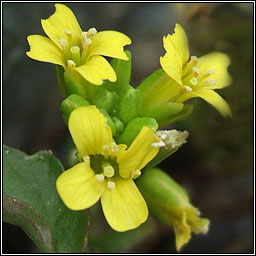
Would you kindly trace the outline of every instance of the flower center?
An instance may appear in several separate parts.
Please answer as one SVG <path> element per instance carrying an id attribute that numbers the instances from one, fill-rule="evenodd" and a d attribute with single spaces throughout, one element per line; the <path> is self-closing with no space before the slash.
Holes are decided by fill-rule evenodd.
<path id="1" fill-rule="evenodd" d="M 86 61 L 89 54 L 88 48 L 90 48 L 88 46 L 92 44 L 93 37 L 97 32 L 98 31 L 94 28 L 90 28 L 87 32 L 82 31 L 80 38 L 75 38 L 72 32 L 73 31 L 67 30 L 69 29 L 64 30 L 65 37 L 60 38 L 58 41 L 60 46 L 63 51 L 65 58 L 67 61 L 67 69 L 70 70 L 76 67 L 83 65 Z"/>
<path id="2" fill-rule="evenodd" d="M 184 86 L 183 85 L 182 91 L 185 92 L 191 92 L 191 91 L 200 89 L 204 87 L 210 86 L 216 84 L 216 79 L 208 76 L 215 74 L 215 70 L 214 69 L 210 69 L 204 73 L 201 73 L 200 70 L 199 65 L 198 67 L 199 59 L 195 56 L 191 56 L 190 61 L 188 62 L 183 70 L 182 75 L 182 82 Z"/>

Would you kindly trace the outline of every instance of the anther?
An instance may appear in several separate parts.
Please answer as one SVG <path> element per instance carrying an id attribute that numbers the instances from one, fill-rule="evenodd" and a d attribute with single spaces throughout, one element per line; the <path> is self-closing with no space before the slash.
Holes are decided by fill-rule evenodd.
<path id="1" fill-rule="evenodd" d="M 183 85 L 182 91 L 187 92 L 191 92 L 192 90 L 193 89 L 189 86 L 185 85 L 184 87 Z"/>
<path id="2" fill-rule="evenodd" d="M 105 177 L 103 174 L 96 174 L 95 177 L 98 182 L 102 183 L 104 181 Z"/>
<path id="3" fill-rule="evenodd" d="M 74 46 L 70 48 L 70 52 L 73 53 L 80 53 L 80 48 L 78 46 Z"/>
<path id="4" fill-rule="evenodd" d="M 113 142 L 111 144 L 111 149 L 113 153 L 114 153 L 119 151 L 119 148 L 117 144 Z"/>
<path id="5" fill-rule="evenodd" d="M 59 41 L 60 45 L 63 50 L 67 47 L 67 43 L 68 44 L 66 39 L 64 38 L 60 38 Z"/>
<path id="6" fill-rule="evenodd" d="M 104 145 L 102 149 L 102 153 L 100 154 L 104 155 L 108 155 L 110 152 L 110 150 L 109 145 Z"/>
<path id="7" fill-rule="evenodd" d="M 97 32 L 96 28 L 92 27 L 94 28 L 90 28 L 87 33 L 87 37 L 91 36 L 96 34 Z"/>
<path id="8" fill-rule="evenodd" d="M 86 156 L 82 158 L 84 162 L 88 162 L 90 159 L 90 157 L 88 156 Z"/>
<path id="9" fill-rule="evenodd" d="M 207 86 L 214 85 L 216 85 L 216 79 L 212 78 L 210 78 L 206 80 L 205 83 Z"/>
<path id="10" fill-rule="evenodd" d="M 134 171 L 133 170 L 131 177 L 132 179 L 136 179 L 137 178 L 141 175 L 141 171 L 138 169 Z"/>
<path id="11" fill-rule="evenodd" d="M 204 75 L 207 76 L 212 75 L 210 74 L 215 74 L 215 70 L 213 69 L 209 69 L 211 70 L 206 71 Z"/>
<path id="12" fill-rule="evenodd" d="M 196 77 L 192 77 L 194 78 L 190 79 L 191 84 L 195 86 L 198 84 L 197 78 Z"/>
<path id="13" fill-rule="evenodd" d="M 106 165 L 103 169 L 103 173 L 106 177 L 111 178 L 109 177 L 113 177 L 115 172 L 113 167 L 109 165 L 107 167 Z"/>
<path id="14" fill-rule="evenodd" d="M 69 60 L 67 61 L 68 65 L 68 70 L 71 70 L 76 67 L 76 65 L 74 61 L 73 60 Z"/>
<path id="15" fill-rule="evenodd" d="M 67 36 L 71 37 L 72 36 L 72 32 L 69 30 L 67 29 L 64 31 Z"/>
<path id="16" fill-rule="evenodd" d="M 191 60 L 190 60 L 193 66 L 196 66 L 198 63 L 198 58 L 195 56 L 191 56 Z"/>
<path id="17" fill-rule="evenodd" d="M 200 75 L 200 71 L 199 68 L 195 67 L 192 68 L 194 77 L 198 77 Z"/>
<path id="18" fill-rule="evenodd" d="M 116 183 L 111 181 L 108 181 L 107 186 L 108 189 L 110 190 L 114 190 L 116 186 Z"/>

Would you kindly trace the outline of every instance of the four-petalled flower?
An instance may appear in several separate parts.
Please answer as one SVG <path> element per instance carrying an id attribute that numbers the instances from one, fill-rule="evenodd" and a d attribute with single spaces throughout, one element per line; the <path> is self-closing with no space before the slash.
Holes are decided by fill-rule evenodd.
<path id="1" fill-rule="evenodd" d="M 60 65 L 66 70 L 71 70 L 78 73 L 92 84 L 101 85 L 105 79 L 115 82 L 117 78 L 113 69 L 107 60 L 100 55 L 126 60 L 128 60 L 128 58 L 124 51 L 123 47 L 130 44 L 131 42 L 130 38 L 120 32 L 112 31 L 105 31 L 97 32 L 96 28 L 91 28 L 86 32 L 81 30 L 80 26 L 74 14 L 67 6 L 60 4 L 55 4 L 56 12 L 49 18 L 45 20 L 41 20 L 42 27 L 49 38 L 39 35 L 32 35 L 28 36 L 28 41 L 30 45 L 30 51 L 26 52 L 30 58 L 41 61 Z"/>
<path id="2" fill-rule="evenodd" d="M 224 116 L 231 116 L 231 111 L 229 106 L 221 96 L 214 91 L 214 89 L 221 89 L 231 84 L 231 78 L 226 70 L 231 61 L 227 55 L 220 52 L 213 52 L 205 55 L 199 58 L 192 56 L 189 58 L 188 40 L 185 32 L 179 24 L 176 24 L 175 30 L 172 35 L 169 34 L 163 38 L 163 42 L 166 53 L 163 57 L 160 57 L 160 63 L 163 69 L 171 79 L 173 79 L 179 88 L 180 92 L 176 102 L 183 102 L 191 98 L 198 97 L 202 98 L 212 105 Z"/>
<path id="3" fill-rule="evenodd" d="M 128 149 L 126 145 L 122 144 L 118 145 L 113 140 L 111 129 L 106 123 L 106 119 L 95 106 L 76 108 L 70 115 L 68 126 L 72 137 L 80 156 L 83 161 L 61 174 L 58 178 L 56 183 L 58 193 L 67 207 L 73 210 L 80 210 L 88 208 L 93 205 L 101 198 L 102 209 L 109 224 L 115 231 L 126 231 L 135 228 L 147 220 L 148 215 L 148 208 L 141 194 L 133 180 L 141 175 L 141 169 L 150 161 L 155 157 L 159 150 L 154 144 L 160 141 L 150 128 L 144 126 Z"/>

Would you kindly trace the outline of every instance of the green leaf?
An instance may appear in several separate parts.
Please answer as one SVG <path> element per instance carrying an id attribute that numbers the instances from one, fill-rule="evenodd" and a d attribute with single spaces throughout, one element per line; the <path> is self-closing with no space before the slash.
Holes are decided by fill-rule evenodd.
<path id="1" fill-rule="evenodd" d="M 87 211 L 71 211 L 64 205 L 57 193 L 55 184 L 57 177 L 63 172 L 63 167 L 57 158 L 53 155 L 51 151 L 41 151 L 31 156 L 27 155 L 20 151 L 7 146 L 3 146 L 3 217 L 4 221 L 17 225 L 23 229 L 33 240 L 40 249 L 45 253 L 79 253 L 84 252 L 86 246 L 88 234 L 88 215 Z"/>

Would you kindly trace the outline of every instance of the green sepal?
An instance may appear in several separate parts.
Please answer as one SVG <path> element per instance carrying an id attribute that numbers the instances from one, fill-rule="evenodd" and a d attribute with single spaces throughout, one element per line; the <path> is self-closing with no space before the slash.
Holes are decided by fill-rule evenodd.
<path id="1" fill-rule="evenodd" d="M 146 126 L 152 129 L 154 133 L 158 129 L 158 125 L 155 119 L 146 117 L 139 117 L 131 120 L 126 126 L 122 134 L 117 138 L 117 142 L 120 144 L 125 144 L 128 146 L 132 143 L 143 127 L 144 126 Z"/>
<path id="2" fill-rule="evenodd" d="M 205 218 L 200 218 L 198 209 L 193 206 L 189 201 L 188 195 L 182 186 L 181 186 L 162 170 L 157 168 L 149 169 L 143 170 L 143 175 L 136 180 L 136 183 L 147 203 L 151 214 L 164 224 L 172 226 L 174 228 L 176 239 L 176 247 L 178 251 L 191 239 L 190 233 L 193 232 L 197 234 L 208 232 L 209 220 Z"/>
<path id="3" fill-rule="evenodd" d="M 73 110 L 79 107 L 84 106 L 89 106 L 90 104 L 89 102 L 82 97 L 78 95 L 74 94 L 72 94 L 62 101 L 61 105 L 61 109 L 63 117 L 65 123 L 68 124 L 68 120 L 70 115 Z"/>
<path id="4" fill-rule="evenodd" d="M 110 127 L 112 131 L 112 136 L 115 136 L 116 132 L 116 129 L 115 124 L 112 119 L 111 117 L 105 109 L 101 108 L 99 109 L 102 114 L 107 118 L 107 123 Z"/>
<path id="5" fill-rule="evenodd" d="M 99 92 L 94 96 L 92 100 L 92 104 L 96 105 L 99 108 L 104 108 L 109 113 L 115 106 L 117 104 L 118 96 L 115 92 L 111 92 L 106 90 L 107 89 L 101 89 L 103 90 L 99 90 Z"/>
<path id="6" fill-rule="evenodd" d="M 116 132 L 115 136 L 119 136 L 122 132 L 124 128 L 124 124 L 123 123 L 119 118 L 115 117 L 112 118 L 114 124 L 116 128 Z"/>
<path id="7" fill-rule="evenodd" d="M 57 76 L 57 80 L 59 85 L 60 90 L 64 98 L 66 98 L 68 95 L 68 91 L 67 93 L 66 88 L 64 80 L 64 73 L 65 71 L 63 67 L 59 65 L 55 65 L 56 69 Z"/>
<path id="8" fill-rule="evenodd" d="M 126 124 L 131 120 L 136 117 L 137 117 L 140 112 L 141 106 L 141 97 L 140 92 L 136 89 L 129 85 L 125 89 L 121 94 L 119 100 L 117 110 L 119 116 L 122 121 Z"/>
<path id="9" fill-rule="evenodd" d="M 108 80 L 105 81 L 103 85 L 104 88 L 110 91 L 114 91 L 118 94 L 120 94 L 123 89 L 124 86 L 130 84 L 131 72 L 131 63 L 132 57 L 130 51 L 126 50 L 125 52 L 127 55 L 129 59 L 130 60 L 112 59 L 111 64 L 117 76 L 117 81 L 115 82 L 111 82 Z"/>
<path id="10" fill-rule="evenodd" d="M 95 94 L 101 89 L 100 86 L 97 86 L 90 83 L 82 77 L 79 73 L 74 70 L 66 70 L 64 73 L 63 78 L 67 95 L 68 96 L 72 94 L 76 94 L 84 98 L 89 101 L 91 101 Z"/>
<path id="11" fill-rule="evenodd" d="M 67 208 L 62 201 L 59 196 L 56 189 L 56 179 L 64 170 L 63 166 L 57 158 L 53 155 L 51 151 L 41 151 L 31 156 L 27 155 L 20 151 L 4 145 L 3 148 L 3 219 L 4 221 L 21 227 L 33 240 L 40 249 L 45 253 L 84 253 L 88 236 L 88 215 L 86 210 L 80 211 L 73 211 Z"/>

